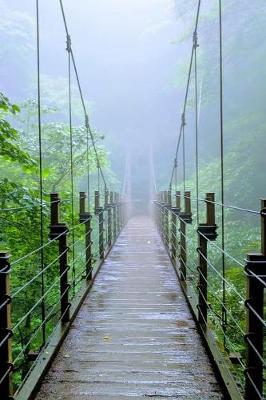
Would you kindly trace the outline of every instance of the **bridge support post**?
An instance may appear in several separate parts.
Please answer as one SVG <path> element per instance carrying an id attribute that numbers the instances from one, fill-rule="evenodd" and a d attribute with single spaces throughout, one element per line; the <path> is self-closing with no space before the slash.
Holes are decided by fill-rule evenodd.
<path id="1" fill-rule="evenodd" d="M 110 248 L 112 244 L 112 208 L 111 204 L 112 202 L 110 197 L 111 197 L 109 192 L 107 190 L 106 192 L 106 199 L 107 217 L 107 239 L 108 247 Z M 109 199 L 110 201 L 110 203 L 109 204 Z"/>
<path id="2" fill-rule="evenodd" d="M 112 239 L 113 244 L 115 240 L 115 223 L 114 212 L 115 214 L 114 207 L 114 194 L 111 190 L 110 195 L 109 204 L 111 211 L 111 223 Z"/>
<path id="3" fill-rule="evenodd" d="M 171 207 L 171 255 L 172 261 L 174 265 L 176 264 L 177 250 L 177 218 L 180 212 L 180 192 L 176 192 L 175 196 L 176 200 L 175 203 L 175 207 Z M 178 196 L 179 193 L 179 198 Z"/>
<path id="4" fill-rule="evenodd" d="M 59 222 L 59 209 L 60 201 L 58 193 L 53 193 L 50 195 L 51 207 L 51 213 L 50 238 L 58 240 L 59 254 L 59 263 L 60 285 L 60 291 L 61 313 L 61 321 L 63 324 L 69 322 L 70 316 L 70 312 L 69 293 L 70 285 L 68 282 L 68 272 L 69 268 L 68 263 L 68 255 L 67 236 L 69 231 L 67 225 Z"/>
<path id="5" fill-rule="evenodd" d="M 161 234 L 163 242 L 165 243 L 165 225 L 166 221 L 165 208 L 165 193 L 163 190 L 162 194 L 161 209 Z"/>
<path id="6" fill-rule="evenodd" d="M 265 275 L 266 267 L 266 200 L 261 200 L 261 253 L 249 253 L 247 256 L 247 261 L 245 269 L 247 274 L 247 298 L 246 302 L 247 314 L 247 333 L 245 337 L 246 345 L 246 352 L 245 387 L 245 400 L 258 400 L 263 398 L 263 391 L 264 349 L 264 290 L 266 286 L 266 279 Z"/>
<path id="7" fill-rule="evenodd" d="M 156 226 L 159 233 L 159 204 L 160 200 L 159 197 L 159 193 L 157 192 L 155 196 L 155 201 L 153 203 L 153 210 Z"/>
<path id="8" fill-rule="evenodd" d="M 175 206 L 180 212 L 181 208 L 181 193 L 180 191 L 176 191 L 175 196 Z"/>
<path id="9" fill-rule="evenodd" d="M 165 195 L 165 191 L 162 191 L 161 198 L 161 232 L 162 239 L 165 245 L 166 239 L 166 215 L 165 208 L 166 202 Z"/>
<path id="10" fill-rule="evenodd" d="M 92 231 L 91 224 L 91 215 L 89 211 L 87 212 L 85 211 L 85 207 L 86 193 L 84 192 L 80 192 L 80 204 L 79 221 L 85 225 L 85 244 L 86 266 L 86 278 L 88 281 L 92 279 L 92 244 L 91 235 Z"/>
<path id="11" fill-rule="evenodd" d="M 180 279 L 184 281 L 186 281 L 186 274 L 187 276 L 186 270 L 187 256 L 186 235 L 186 225 L 192 223 L 191 202 L 190 196 L 190 192 L 185 192 L 184 195 L 184 202 L 185 206 L 184 211 L 179 213 L 180 225 L 180 272 L 181 274 Z"/>
<path id="12" fill-rule="evenodd" d="M 187 262 L 186 255 L 187 251 L 186 246 L 186 223 L 184 220 L 180 220 L 180 264 L 181 280 L 186 280 L 186 260 Z"/>
<path id="13" fill-rule="evenodd" d="M 117 205 L 117 230 L 118 236 L 121 230 L 121 208 L 120 195 L 121 194 L 117 193 L 117 197 L 116 201 Z"/>
<path id="14" fill-rule="evenodd" d="M 176 236 L 177 232 L 176 226 L 177 222 L 177 218 L 176 213 L 174 208 L 172 208 L 171 215 L 171 255 L 172 261 L 174 264 L 175 266 L 176 262 L 177 250 L 176 246 L 177 238 Z"/>
<path id="15" fill-rule="evenodd" d="M 10 255 L 6 252 L 1 252 L 0 255 L 0 387 L 1 399 L 6 400 L 11 399 L 13 393 L 12 384 L 12 372 L 13 368 L 12 361 L 11 338 L 12 337 L 11 324 L 11 308 L 10 285 L 10 276 L 9 276 L 11 269 L 9 261 Z"/>
<path id="16" fill-rule="evenodd" d="M 170 190 L 166 192 L 167 199 L 166 197 L 166 215 L 167 233 L 167 238 L 166 243 L 169 253 L 171 250 L 171 246 L 172 238 L 171 234 L 172 232 L 171 217 L 172 199 L 172 195 L 171 190 Z"/>
<path id="17" fill-rule="evenodd" d="M 159 191 L 157 195 L 156 212 L 157 228 L 160 235 L 161 235 L 161 196 Z"/>
<path id="18" fill-rule="evenodd" d="M 198 288 L 199 292 L 198 303 L 198 320 L 201 325 L 206 327 L 208 315 L 208 241 L 213 241 L 217 238 L 215 219 L 215 197 L 214 193 L 206 193 L 206 223 L 199 224 L 197 231 L 198 231 L 198 243 L 199 265 L 198 269 L 199 275 L 199 280 Z"/>
<path id="19" fill-rule="evenodd" d="M 100 195 L 99 191 L 95 191 L 95 214 L 98 215 L 99 227 L 99 257 L 102 261 L 104 258 L 104 251 L 105 253 L 104 244 L 104 208 L 100 206 Z"/>
<path id="20" fill-rule="evenodd" d="M 169 242 L 169 220 L 168 203 L 168 191 L 164 191 L 164 206 L 163 210 L 164 216 L 164 224 L 163 228 L 164 236 L 164 242 L 166 247 L 168 248 Z"/>
<path id="21" fill-rule="evenodd" d="M 123 229 L 126 223 L 126 209 L 124 200 L 123 196 L 121 196 L 120 201 L 121 217 L 121 230 Z"/>
<path id="22" fill-rule="evenodd" d="M 116 195 L 113 191 L 113 241 L 114 243 L 117 237 L 117 210 L 116 199 Z"/>

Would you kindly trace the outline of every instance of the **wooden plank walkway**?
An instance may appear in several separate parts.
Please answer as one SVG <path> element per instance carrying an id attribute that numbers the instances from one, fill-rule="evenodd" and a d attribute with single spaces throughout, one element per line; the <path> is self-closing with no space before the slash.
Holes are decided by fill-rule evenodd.
<path id="1" fill-rule="evenodd" d="M 122 233 L 100 272 L 65 341 L 50 371 L 46 377 L 37 396 L 37 400 L 88 400 L 109 400 L 149 398 L 156 399 L 219 400 L 223 397 L 185 301 L 168 257 L 152 222 L 147 217 L 134 217 Z"/>

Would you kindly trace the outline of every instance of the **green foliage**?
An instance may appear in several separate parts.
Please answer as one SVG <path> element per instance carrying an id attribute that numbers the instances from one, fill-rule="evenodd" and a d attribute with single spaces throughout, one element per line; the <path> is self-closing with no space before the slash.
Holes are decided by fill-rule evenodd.
<path id="1" fill-rule="evenodd" d="M 12 127 L 7 119 L 8 115 L 12 114 L 13 115 L 20 111 L 18 106 L 10 103 L 7 97 L 0 93 L 0 155 L 6 160 L 23 164 L 23 166 L 29 167 L 33 166 L 34 163 L 27 153 L 21 150 L 18 142 L 19 136 L 17 130 Z"/>
<path id="2" fill-rule="evenodd" d="M 58 247 L 56 243 L 48 244 L 50 217 L 49 192 L 58 191 L 63 201 L 61 207 L 61 220 L 67 223 L 69 227 L 78 224 L 78 193 L 82 184 L 86 190 L 89 159 L 91 174 L 97 170 L 95 155 L 90 138 L 88 142 L 86 132 L 83 126 L 72 126 L 73 144 L 73 171 L 70 165 L 70 132 L 68 123 L 56 121 L 61 120 L 58 108 L 52 105 L 44 105 L 41 110 L 42 116 L 42 145 L 44 189 L 42 208 L 40 201 L 39 172 L 39 137 L 37 111 L 37 104 L 35 100 L 28 100 L 22 103 L 20 107 L 11 103 L 6 96 L 1 95 L 0 110 L 0 172 L 3 177 L 0 181 L 0 219 L 1 223 L 0 246 L 12 254 L 12 270 L 11 279 L 13 298 L 12 322 L 14 326 L 23 316 L 28 314 L 15 331 L 13 339 L 13 356 L 16 361 L 14 380 L 15 385 L 19 385 L 31 366 L 31 362 L 28 356 L 30 351 L 39 351 L 43 345 L 41 312 L 43 288 L 48 291 L 45 297 L 45 315 L 49 317 L 44 326 L 46 337 L 50 335 L 57 323 L 60 307 L 59 277 L 58 270 Z M 84 238 L 84 225 L 74 229 L 75 234 L 70 235 L 69 245 L 70 275 L 74 285 L 71 291 L 71 297 L 77 292 L 84 275 L 85 242 L 79 240 Z M 93 131 L 101 165 L 108 166 L 104 148 L 100 145 L 103 135 Z M 46 246 L 44 251 L 38 250 L 41 245 L 40 215 L 41 211 L 43 219 L 43 235 Z M 71 184 L 71 171 L 74 177 L 74 213 L 72 217 Z M 45 274 L 34 278 L 42 267 L 42 257 L 46 270 Z M 28 312 L 38 300 L 39 304 L 33 311 Z M 87 143 L 89 149 L 87 158 Z M 93 220 L 93 226 L 98 222 Z M 78 280 L 73 280 L 76 275 Z"/>

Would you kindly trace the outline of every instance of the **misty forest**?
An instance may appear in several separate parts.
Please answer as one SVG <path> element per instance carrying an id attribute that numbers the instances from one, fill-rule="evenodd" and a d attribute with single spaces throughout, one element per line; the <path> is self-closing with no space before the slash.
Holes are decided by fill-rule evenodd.
<path id="1" fill-rule="evenodd" d="M 0 224 L 0 399 L 71 399 L 75 393 L 77 399 L 175 398 L 186 399 L 265 399 L 265 337 L 264 298 L 266 258 L 266 192 L 265 178 L 266 82 L 265 55 L 266 5 L 264 0 L 88 0 L 0 0 L 0 58 Z M 78 355 L 82 345 L 87 355 Z"/>

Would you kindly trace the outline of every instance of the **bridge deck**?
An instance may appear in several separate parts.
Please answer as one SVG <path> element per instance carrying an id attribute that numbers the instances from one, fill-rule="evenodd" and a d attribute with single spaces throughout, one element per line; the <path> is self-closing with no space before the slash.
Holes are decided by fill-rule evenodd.
<path id="1" fill-rule="evenodd" d="M 151 221 L 144 217 L 137 217 L 132 219 L 121 235 L 101 270 L 60 351 L 37 396 L 37 400 L 50 400 L 125 399 L 130 398 L 177 399 L 223 399 L 222 394 L 181 291 L 174 271 L 157 233 Z"/>

